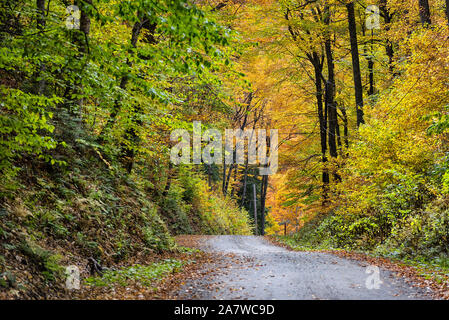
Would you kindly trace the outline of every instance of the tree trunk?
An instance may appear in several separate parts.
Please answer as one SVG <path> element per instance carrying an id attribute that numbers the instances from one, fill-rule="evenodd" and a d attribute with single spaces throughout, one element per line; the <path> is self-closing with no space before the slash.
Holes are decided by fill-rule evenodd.
<path id="1" fill-rule="evenodd" d="M 325 41 L 325 50 L 327 63 L 328 75 L 328 79 L 325 88 L 326 91 L 325 98 L 328 114 L 328 136 L 329 152 L 332 157 L 337 157 L 336 134 L 337 111 L 335 101 L 335 81 L 334 62 L 333 57 L 332 46 L 330 37 L 329 30 L 326 30 Z M 329 7 L 330 6 L 326 5 L 324 11 L 325 16 L 324 21 L 326 26 L 329 27 L 330 23 L 330 12 Z"/>
<path id="2" fill-rule="evenodd" d="M 38 14 L 36 21 L 37 21 L 37 27 L 40 31 L 45 25 L 45 0 L 37 0 L 36 3 Z"/>
<path id="3" fill-rule="evenodd" d="M 227 195 L 227 191 L 229 187 L 230 178 L 233 170 L 237 167 L 237 164 L 233 164 L 235 163 L 231 164 L 229 170 L 227 174 L 225 183 L 224 188 L 224 195 Z M 234 155 L 236 153 L 234 149 Z M 233 157 L 235 158 L 235 156 Z"/>
<path id="4" fill-rule="evenodd" d="M 357 117 L 357 126 L 359 127 L 360 125 L 365 123 L 364 121 L 363 104 L 364 106 L 363 97 L 363 89 L 361 77 L 361 71 L 360 66 L 358 45 L 357 36 L 356 22 L 355 15 L 354 2 L 351 2 L 346 5 L 348 13 L 348 22 L 350 39 L 352 60 L 353 69 L 353 73 L 355 92 L 356 105 Z"/>
<path id="5" fill-rule="evenodd" d="M 222 192 L 224 196 L 226 193 L 225 187 L 226 185 L 226 166 L 227 168 L 225 161 L 223 161 L 222 179 Z"/>
<path id="6" fill-rule="evenodd" d="M 84 54 L 88 53 L 89 51 L 88 40 L 88 36 L 90 32 L 90 25 L 91 23 L 90 18 L 83 7 L 83 2 L 84 2 L 88 4 L 92 4 L 92 0 L 86 0 L 82 1 L 78 0 L 76 3 L 80 9 L 80 28 L 79 30 L 83 33 L 79 36 L 77 40 L 79 45 L 79 50 Z"/>
<path id="7" fill-rule="evenodd" d="M 421 22 L 424 25 L 422 26 L 430 25 L 431 23 L 431 19 L 430 8 L 428 0 L 419 0 L 419 10 Z"/>
<path id="8" fill-rule="evenodd" d="M 258 230 L 257 213 L 257 197 L 256 186 L 257 185 L 253 184 L 253 203 L 254 215 L 255 231 L 255 235 L 258 235 Z"/>
<path id="9" fill-rule="evenodd" d="M 380 10 L 384 18 L 385 26 L 386 24 L 385 30 L 388 32 L 390 29 L 390 24 L 392 19 L 392 15 L 389 10 L 387 6 L 387 0 L 380 0 Z M 394 53 L 393 44 L 388 38 L 386 41 L 386 53 L 389 59 L 389 69 L 391 73 L 394 73 L 393 64 Z"/>
<path id="10" fill-rule="evenodd" d="M 341 107 L 338 109 L 340 109 L 342 116 L 341 116 L 343 123 L 344 131 L 343 133 L 344 141 L 346 149 L 350 148 L 349 147 L 349 138 L 348 119 L 345 107 Z"/>
<path id="11" fill-rule="evenodd" d="M 243 180 L 243 186 L 242 191 L 241 202 L 240 207 L 244 207 L 244 204 L 246 196 L 247 185 L 248 173 L 248 169 L 249 165 L 248 161 L 246 161 L 245 166 Z"/>
<path id="12" fill-rule="evenodd" d="M 232 198 L 236 190 L 235 191 L 236 187 L 237 176 L 239 169 L 239 165 L 237 164 L 235 169 L 234 172 L 234 183 L 231 187 L 231 198 Z"/>
<path id="13" fill-rule="evenodd" d="M 446 11 L 445 9 L 447 22 L 449 25 L 449 0 L 446 0 Z"/>
<path id="14" fill-rule="evenodd" d="M 327 110 L 323 110 L 323 92 L 321 76 L 322 76 L 322 70 L 323 68 L 317 53 L 314 51 L 313 56 L 312 63 L 314 67 L 315 75 L 316 96 L 317 104 L 317 109 L 319 122 L 322 159 L 323 168 L 322 171 L 323 195 L 323 199 L 326 200 L 327 198 L 327 187 L 329 183 L 329 174 L 326 165 L 328 161 L 326 153 L 327 153 L 327 114 Z"/>
<path id="15" fill-rule="evenodd" d="M 338 126 L 338 122 L 337 107 L 335 101 L 335 80 L 334 61 L 333 56 L 331 39 L 329 30 L 325 30 L 325 50 L 327 62 L 328 74 L 328 80 L 326 83 L 326 91 L 325 98 L 327 107 L 328 115 L 328 136 L 329 152 L 330 156 L 334 159 L 338 157 L 337 146 L 337 132 L 339 132 Z M 327 1 L 324 10 L 324 23 L 328 28 L 330 24 L 330 10 Z M 334 177 L 336 181 L 340 181 L 341 179 L 339 175 L 334 172 Z"/>
<path id="16" fill-rule="evenodd" d="M 260 233 L 262 236 L 265 235 L 265 230 L 264 232 L 265 226 L 265 208 L 266 198 L 268 183 L 268 175 L 264 175 L 262 178 L 261 189 L 261 210 L 260 221 L 261 219 Z"/>
<path id="17" fill-rule="evenodd" d="M 368 96 L 373 96 L 375 93 L 374 74 L 374 62 L 372 57 L 369 57 L 368 60 L 368 64 L 369 82 Z"/>
<path id="18" fill-rule="evenodd" d="M 163 192 L 162 195 L 165 198 L 167 196 L 170 189 L 173 176 L 172 170 L 173 168 L 173 164 L 170 160 L 169 163 L 167 177 L 167 181 Z"/>

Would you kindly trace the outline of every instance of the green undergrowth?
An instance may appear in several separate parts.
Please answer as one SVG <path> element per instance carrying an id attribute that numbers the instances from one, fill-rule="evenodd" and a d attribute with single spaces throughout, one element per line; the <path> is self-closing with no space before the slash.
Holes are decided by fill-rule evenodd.
<path id="1" fill-rule="evenodd" d="M 129 267 L 121 268 L 117 270 L 108 270 L 100 277 L 90 277 L 84 280 L 86 285 L 99 286 L 110 286 L 117 285 L 126 286 L 136 282 L 144 286 L 150 287 L 155 284 L 156 281 L 160 280 L 169 274 L 180 271 L 184 265 L 191 263 L 191 261 L 182 261 L 174 259 L 166 259 L 161 262 L 151 264 L 146 266 L 137 264 Z"/>
<path id="2" fill-rule="evenodd" d="M 252 228 L 247 211 L 239 208 L 235 200 L 229 197 L 225 198 L 221 193 L 211 190 L 201 175 L 189 172 L 186 168 L 181 167 L 177 177 L 173 182 L 167 197 L 160 202 L 160 211 L 164 220 L 172 234 L 213 234 L 217 235 L 222 234 L 233 234 L 248 235 L 252 234 Z"/>
<path id="3" fill-rule="evenodd" d="M 137 167 L 131 176 L 113 166 L 107 167 L 95 151 L 88 146 L 77 149 L 65 148 L 65 158 L 73 159 L 65 166 L 51 166 L 43 162 L 23 164 L 18 175 L 11 179 L 14 183 L 0 186 L 0 273 L 4 279 L 0 287 L 0 296 L 8 297 L 12 289 L 20 288 L 17 297 L 27 297 L 30 292 L 46 292 L 51 285 L 51 296 L 60 297 L 64 294 L 65 276 L 63 270 L 74 261 L 86 265 L 90 256 L 103 266 L 125 265 L 129 258 L 147 254 L 151 255 L 186 250 L 176 246 L 173 236 L 179 234 L 250 234 L 251 230 L 246 211 L 239 209 L 232 199 L 225 199 L 207 188 L 200 175 L 179 168 L 166 195 L 162 194 L 164 182 L 156 188 L 150 178 L 142 178 L 144 169 Z M 155 272 L 178 268 L 174 262 L 164 263 Z M 136 272 L 152 276 L 151 268 L 137 267 Z M 108 274 L 109 277 L 126 277 L 127 271 Z M 21 272 L 24 264 L 26 272 Z"/>
<path id="4" fill-rule="evenodd" d="M 361 216 L 332 213 L 326 214 L 319 214 L 306 221 L 298 233 L 285 237 L 281 237 L 282 241 L 295 248 L 304 249 L 319 249 L 357 251 L 371 254 L 400 261 L 415 261 L 432 266 L 439 266 L 446 269 L 449 264 L 448 244 L 449 230 L 449 211 L 446 201 L 436 200 L 427 205 L 421 210 L 411 211 L 394 215 L 387 212 L 379 212 L 378 214 Z"/>

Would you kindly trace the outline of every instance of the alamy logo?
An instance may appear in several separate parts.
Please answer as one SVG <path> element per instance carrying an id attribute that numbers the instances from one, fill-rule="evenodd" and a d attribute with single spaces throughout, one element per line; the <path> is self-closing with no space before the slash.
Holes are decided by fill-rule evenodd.
<path id="1" fill-rule="evenodd" d="M 368 30 L 379 29 L 380 29 L 380 10 L 378 6 L 374 5 L 370 5 L 366 8 L 365 12 L 368 16 L 369 15 L 366 19 L 366 27 Z"/>
<path id="2" fill-rule="evenodd" d="M 80 27 L 80 10 L 78 6 L 74 5 L 69 5 L 66 9 L 66 13 L 69 15 L 66 20 L 66 27 L 69 29 L 79 29 Z"/>
<path id="3" fill-rule="evenodd" d="M 182 129 L 174 130 L 171 134 L 170 138 L 172 142 L 178 142 L 171 150 L 171 154 L 170 159 L 173 164 L 199 164 L 204 163 L 209 165 L 214 164 L 245 164 L 245 141 L 247 141 L 247 160 L 250 165 L 259 165 L 259 171 L 260 175 L 272 175 L 276 173 L 278 169 L 278 130 L 271 129 L 269 136 L 264 129 L 251 130 L 229 129 L 225 130 L 225 145 L 223 150 L 223 137 L 220 131 L 213 129 L 209 129 L 203 132 L 201 130 L 201 122 L 195 121 L 193 124 L 193 140 L 188 130 Z M 202 150 L 202 142 L 208 143 Z M 191 149 L 193 149 L 193 154 L 191 158 Z"/>
<path id="4" fill-rule="evenodd" d="M 72 265 L 67 267 L 66 268 L 65 272 L 66 276 L 66 288 L 70 290 L 79 290 L 80 288 L 80 272 L 78 267 L 74 265 Z"/>
<path id="5" fill-rule="evenodd" d="M 365 285 L 367 289 L 371 290 L 376 289 L 380 289 L 380 285 L 383 283 L 380 278 L 380 271 L 379 267 L 372 265 L 371 265 L 367 267 L 365 273 L 371 275 L 366 278 Z"/>

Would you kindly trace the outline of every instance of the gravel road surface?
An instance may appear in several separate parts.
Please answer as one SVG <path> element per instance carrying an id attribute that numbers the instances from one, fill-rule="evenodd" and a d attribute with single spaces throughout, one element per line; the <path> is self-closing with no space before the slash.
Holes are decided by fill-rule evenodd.
<path id="1" fill-rule="evenodd" d="M 379 300 L 430 299 L 424 289 L 416 288 L 406 279 L 396 277 L 392 272 L 379 268 L 379 278 L 380 282 L 378 289 L 368 287 L 375 283 L 376 277 L 371 269 L 371 273 L 367 273 L 368 264 L 338 257 L 331 254 L 316 252 L 301 252 L 291 251 L 273 244 L 262 237 L 252 236 L 215 236 L 207 239 L 204 243 L 202 249 L 217 254 L 217 261 L 204 266 L 204 276 L 194 280 L 187 280 L 180 290 L 179 297 L 186 299 L 244 299 L 283 300 L 344 299 Z"/>

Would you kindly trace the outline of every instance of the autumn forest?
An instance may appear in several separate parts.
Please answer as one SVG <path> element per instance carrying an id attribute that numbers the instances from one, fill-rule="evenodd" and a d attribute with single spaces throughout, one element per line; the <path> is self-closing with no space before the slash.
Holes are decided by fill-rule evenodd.
<path id="1" fill-rule="evenodd" d="M 0 299 L 269 299 L 362 298 L 415 297 L 449 298 L 449 0 L 85 0 L 0 0 Z M 348 262 L 354 260 L 368 263 L 412 279 L 418 284 L 403 295 L 387 292 L 375 282 L 362 295 L 335 284 L 337 295 L 323 291 L 308 292 L 309 288 L 271 289 L 271 281 L 264 284 L 271 295 L 243 289 L 267 273 L 298 272 L 293 266 L 277 266 L 270 249 L 303 263 L 301 253 L 314 252 L 317 256 L 301 269 L 307 283 L 307 270 L 319 269 L 333 258 L 347 276 L 365 285 L 364 270 Z M 243 284 L 218 270 L 239 265 L 248 273 Z M 272 267 L 260 270 L 247 264 L 241 250 Z M 240 289 L 241 294 L 225 294 L 222 282 Z M 240 141 L 224 134 L 229 131 L 246 133 Z"/>

